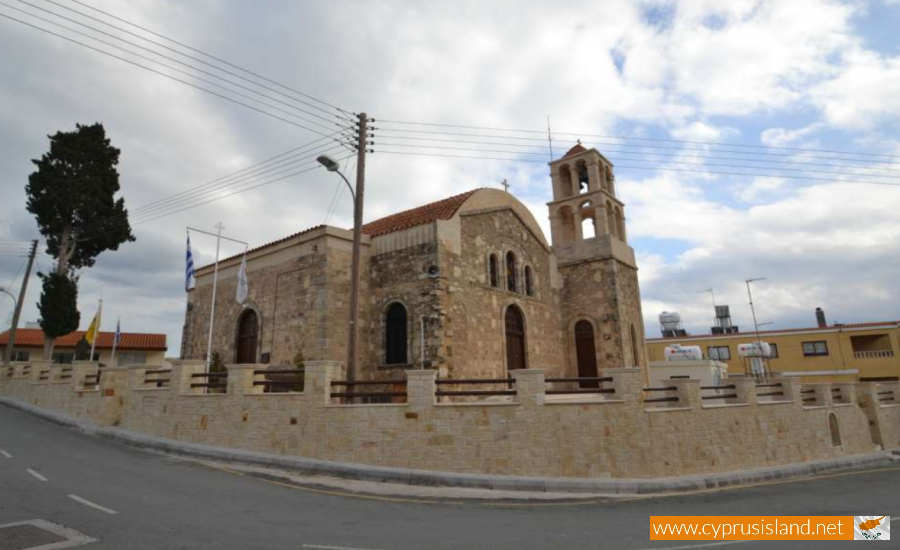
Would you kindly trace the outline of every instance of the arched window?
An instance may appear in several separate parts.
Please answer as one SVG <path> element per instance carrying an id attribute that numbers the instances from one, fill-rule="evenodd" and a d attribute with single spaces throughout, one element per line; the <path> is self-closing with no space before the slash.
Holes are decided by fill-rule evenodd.
<path id="1" fill-rule="evenodd" d="M 526 368 L 525 346 L 525 334 L 524 317 L 520 309 L 516 305 L 511 305 L 507 310 L 505 316 L 506 349 L 507 353 L 507 367 L 508 371 L 517 370 Z"/>
<path id="2" fill-rule="evenodd" d="M 841 438 L 839 426 L 838 421 L 834 413 L 829 413 L 829 425 L 833 447 L 841 446 Z"/>
<path id="3" fill-rule="evenodd" d="M 514 292 L 517 292 L 517 263 L 515 254 L 511 251 L 508 251 L 506 257 L 507 283 L 507 289 Z"/>
<path id="4" fill-rule="evenodd" d="M 615 216 L 615 211 L 612 206 L 611 202 L 607 202 L 607 206 L 606 207 L 607 211 L 608 231 L 612 236 L 617 236 L 617 230 Z"/>
<path id="5" fill-rule="evenodd" d="M 388 309 L 386 314 L 385 333 L 385 364 L 391 365 L 396 364 L 407 364 L 407 312 L 405 307 L 399 303 L 394 303 Z"/>
<path id="6" fill-rule="evenodd" d="M 524 272 L 525 293 L 529 296 L 534 296 L 533 279 L 533 274 L 531 266 L 526 266 Z"/>
<path id="7" fill-rule="evenodd" d="M 489 258 L 489 278 L 490 286 L 495 287 L 495 288 L 499 286 L 499 268 L 497 255 L 492 253 Z"/>

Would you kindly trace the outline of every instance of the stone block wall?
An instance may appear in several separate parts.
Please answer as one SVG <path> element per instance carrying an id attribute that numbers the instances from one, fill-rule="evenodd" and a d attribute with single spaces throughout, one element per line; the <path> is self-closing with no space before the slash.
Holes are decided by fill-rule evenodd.
<path id="1" fill-rule="evenodd" d="M 585 478 L 648 478 L 740 470 L 866 453 L 876 450 L 875 433 L 885 448 L 899 447 L 900 406 L 867 399 L 867 385 L 846 385 L 840 404 L 830 400 L 830 391 L 813 406 L 805 406 L 795 380 L 782 381 L 783 394 L 778 401 L 757 399 L 753 381 L 735 382 L 737 398 L 713 404 L 702 399 L 698 380 L 674 380 L 678 402 L 664 408 L 643 401 L 641 369 L 607 369 L 616 393 L 568 396 L 546 395 L 545 371 L 532 369 L 513 372 L 517 394 L 508 402 L 436 403 L 434 369 L 407 372 L 407 404 L 341 404 L 330 397 L 331 381 L 340 377 L 342 364 L 331 361 L 308 361 L 304 392 L 268 394 L 252 382 L 262 380 L 264 365 L 229 365 L 228 392 L 208 395 L 203 388 L 192 388 L 204 366 L 203 361 L 175 361 L 166 375 L 171 385 L 160 389 L 147 383 L 146 367 L 102 369 L 98 386 L 86 383 L 99 367 L 94 363 L 74 364 L 71 379 L 55 381 L 42 377 L 47 365 L 16 365 L 11 377 L 0 371 L 0 395 L 106 425 L 184 441 L 343 462 L 439 471 L 509 475 Z M 830 428 L 833 421 L 840 431 L 837 444 Z"/>

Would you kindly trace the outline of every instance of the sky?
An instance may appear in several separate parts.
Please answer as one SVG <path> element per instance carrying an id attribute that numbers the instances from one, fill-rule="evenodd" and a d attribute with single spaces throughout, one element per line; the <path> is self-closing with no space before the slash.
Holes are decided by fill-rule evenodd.
<path id="1" fill-rule="evenodd" d="M 425 142 L 403 139 L 402 128 L 498 136 L 494 141 L 542 147 L 549 116 L 557 157 L 578 138 L 614 162 L 630 240 L 637 254 L 647 336 L 659 335 L 658 313 L 677 310 L 690 333 L 708 332 L 713 316 L 710 288 L 718 304 L 729 304 L 736 325 L 752 326 L 745 279 L 764 276 L 753 287 L 757 318 L 770 329 L 815 325 L 814 308 L 823 307 L 831 323 L 900 319 L 900 52 L 898 0 L 684 1 L 453 2 L 423 3 L 380 1 L 134 1 L 2 0 L 0 13 L 62 32 L 35 15 L 114 41 L 41 10 L 50 10 L 134 41 L 139 39 L 86 19 L 71 9 L 97 17 L 96 7 L 350 112 L 364 111 L 376 119 L 375 144 L 367 163 L 366 221 L 477 187 L 498 187 L 505 178 L 549 234 L 546 205 L 552 193 L 545 156 L 461 151 L 474 145 L 430 141 L 444 149 L 392 146 Z M 48 150 L 48 134 L 102 121 L 113 144 L 120 149 L 121 196 L 132 211 L 321 138 L 315 133 L 0 16 L 0 240 L 39 239 L 36 222 L 25 209 L 25 185 L 34 160 Z M 221 220 L 226 235 L 256 246 L 324 222 L 341 227 L 352 226 L 352 202 L 336 176 L 319 169 L 185 211 L 133 219 L 136 241 L 100 255 L 95 267 L 80 272 L 79 304 L 85 329 L 102 297 L 106 331 L 120 318 L 123 331 L 167 333 L 170 355 L 177 357 L 186 300 L 183 285 L 185 227 L 211 230 Z M 17 294 L 23 258 L 0 256 L 0 284 Z M 389 120 L 532 130 L 536 134 L 400 125 Z M 199 234 L 191 238 L 197 264 L 213 262 L 216 240 Z M 21 323 L 36 320 L 40 280 L 32 277 Z M 0 294 L 0 329 L 9 326 L 13 301 Z M 54 260 L 41 253 L 36 269 L 46 271 Z M 223 255 L 241 252 L 240 244 L 224 243 Z M 397 155 L 388 150 L 457 155 Z M 90 39 L 75 37 L 100 49 L 114 51 Z M 133 32 L 175 46 L 119 22 Z M 440 139 L 482 139 L 444 134 Z M 314 114 L 324 104 L 310 100 Z"/>

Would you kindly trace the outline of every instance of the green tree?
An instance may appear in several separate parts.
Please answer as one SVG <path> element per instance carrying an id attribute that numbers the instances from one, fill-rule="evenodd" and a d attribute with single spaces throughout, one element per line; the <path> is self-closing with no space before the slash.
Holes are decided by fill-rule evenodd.
<path id="1" fill-rule="evenodd" d="M 40 274 L 42 280 L 43 288 L 38 307 L 40 314 L 40 323 L 46 337 L 44 352 L 45 358 L 49 359 L 52 355 L 52 343 L 55 338 L 65 335 L 77 330 L 80 320 L 80 314 L 77 308 L 77 277 L 70 275 L 61 275 L 56 273 Z"/>
<path id="2" fill-rule="evenodd" d="M 77 125 L 74 132 L 58 132 L 50 137 L 50 150 L 38 160 L 32 160 L 38 169 L 30 175 L 26 187 L 28 211 L 35 215 L 41 234 L 46 238 L 47 252 L 57 260 L 55 274 L 64 278 L 77 287 L 77 279 L 71 275 L 73 270 L 93 266 L 99 253 L 109 250 L 117 250 L 123 242 L 134 241 L 123 198 L 115 199 L 115 194 L 120 190 L 118 166 L 120 150 L 112 146 L 101 123 L 90 125 Z M 49 283 L 56 292 L 65 285 L 60 278 L 51 284 L 45 279 L 41 304 L 47 303 L 46 310 L 42 310 L 41 325 L 45 332 L 45 359 L 52 353 L 52 334 L 60 327 L 71 326 L 71 320 L 79 318 L 74 300 L 52 306 L 45 299 Z"/>

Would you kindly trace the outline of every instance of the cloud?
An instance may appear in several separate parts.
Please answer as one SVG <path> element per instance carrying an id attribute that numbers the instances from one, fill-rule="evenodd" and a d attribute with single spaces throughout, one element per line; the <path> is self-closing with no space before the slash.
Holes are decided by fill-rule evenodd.
<path id="1" fill-rule="evenodd" d="M 104 2 L 95 5 L 337 105 L 366 111 L 380 121 L 368 167 L 366 218 L 371 219 L 476 187 L 497 186 L 505 177 L 548 233 L 546 203 L 551 198 L 543 133 L 486 154 L 456 149 L 483 145 L 435 141 L 439 149 L 403 147 L 424 144 L 386 121 L 423 121 L 500 128 L 545 128 L 550 114 L 556 155 L 580 137 L 624 167 L 652 157 L 651 168 L 708 170 L 712 146 L 661 157 L 590 135 L 630 135 L 698 141 L 753 141 L 775 146 L 809 145 L 811 140 L 899 155 L 896 52 L 871 51 L 855 22 L 864 5 L 828 0 L 779 2 L 690 0 L 568 2 L 549 8 L 543 3 L 473 2 L 414 4 L 403 2 L 204 3 Z M 892 275 L 897 273 L 896 193 L 892 188 L 789 180 L 619 168 L 619 181 L 632 240 L 640 259 L 648 328 L 653 328 L 655 309 L 679 310 L 695 328 L 708 324 L 708 308 L 697 290 L 714 286 L 744 320 L 743 278 L 763 274 L 771 279 L 759 288 L 762 313 L 780 323 L 801 322 L 816 304 L 848 320 L 898 315 Z M 0 79 L 0 192 L 0 236 L 26 240 L 38 236 L 32 217 L 24 212 L 24 182 L 48 144 L 46 134 L 101 120 L 121 153 L 122 195 L 131 209 L 188 189 L 310 141 L 317 135 L 2 19 Z M 121 316 L 127 330 L 166 331 L 172 355 L 178 352 L 184 303 L 181 280 L 185 225 L 208 229 L 221 220 L 228 235 L 258 245 L 323 222 L 340 181 L 334 174 L 312 172 L 213 203 L 135 226 L 138 241 L 101 256 L 95 269 L 83 273 L 80 303 L 86 318 L 102 294 L 108 315 Z M 526 149 L 533 163 L 390 154 L 395 151 L 509 158 Z M 351 205 L 345 190 L 329 222 L 346 228 L 351 222 Z M 198 264 L 213 260 L 215 240 L 199 237 L 192 242 Z M 18 259 L 0 258 L 0 285 L 19 269 Z M 527 134 L 484 130 L 494 138 L 481 140 L 509 144 Z M 23 320 L 35 320 L 38 285 L 33 281 Z M 474 141 L 462 135 L 443 138 Z"/>

